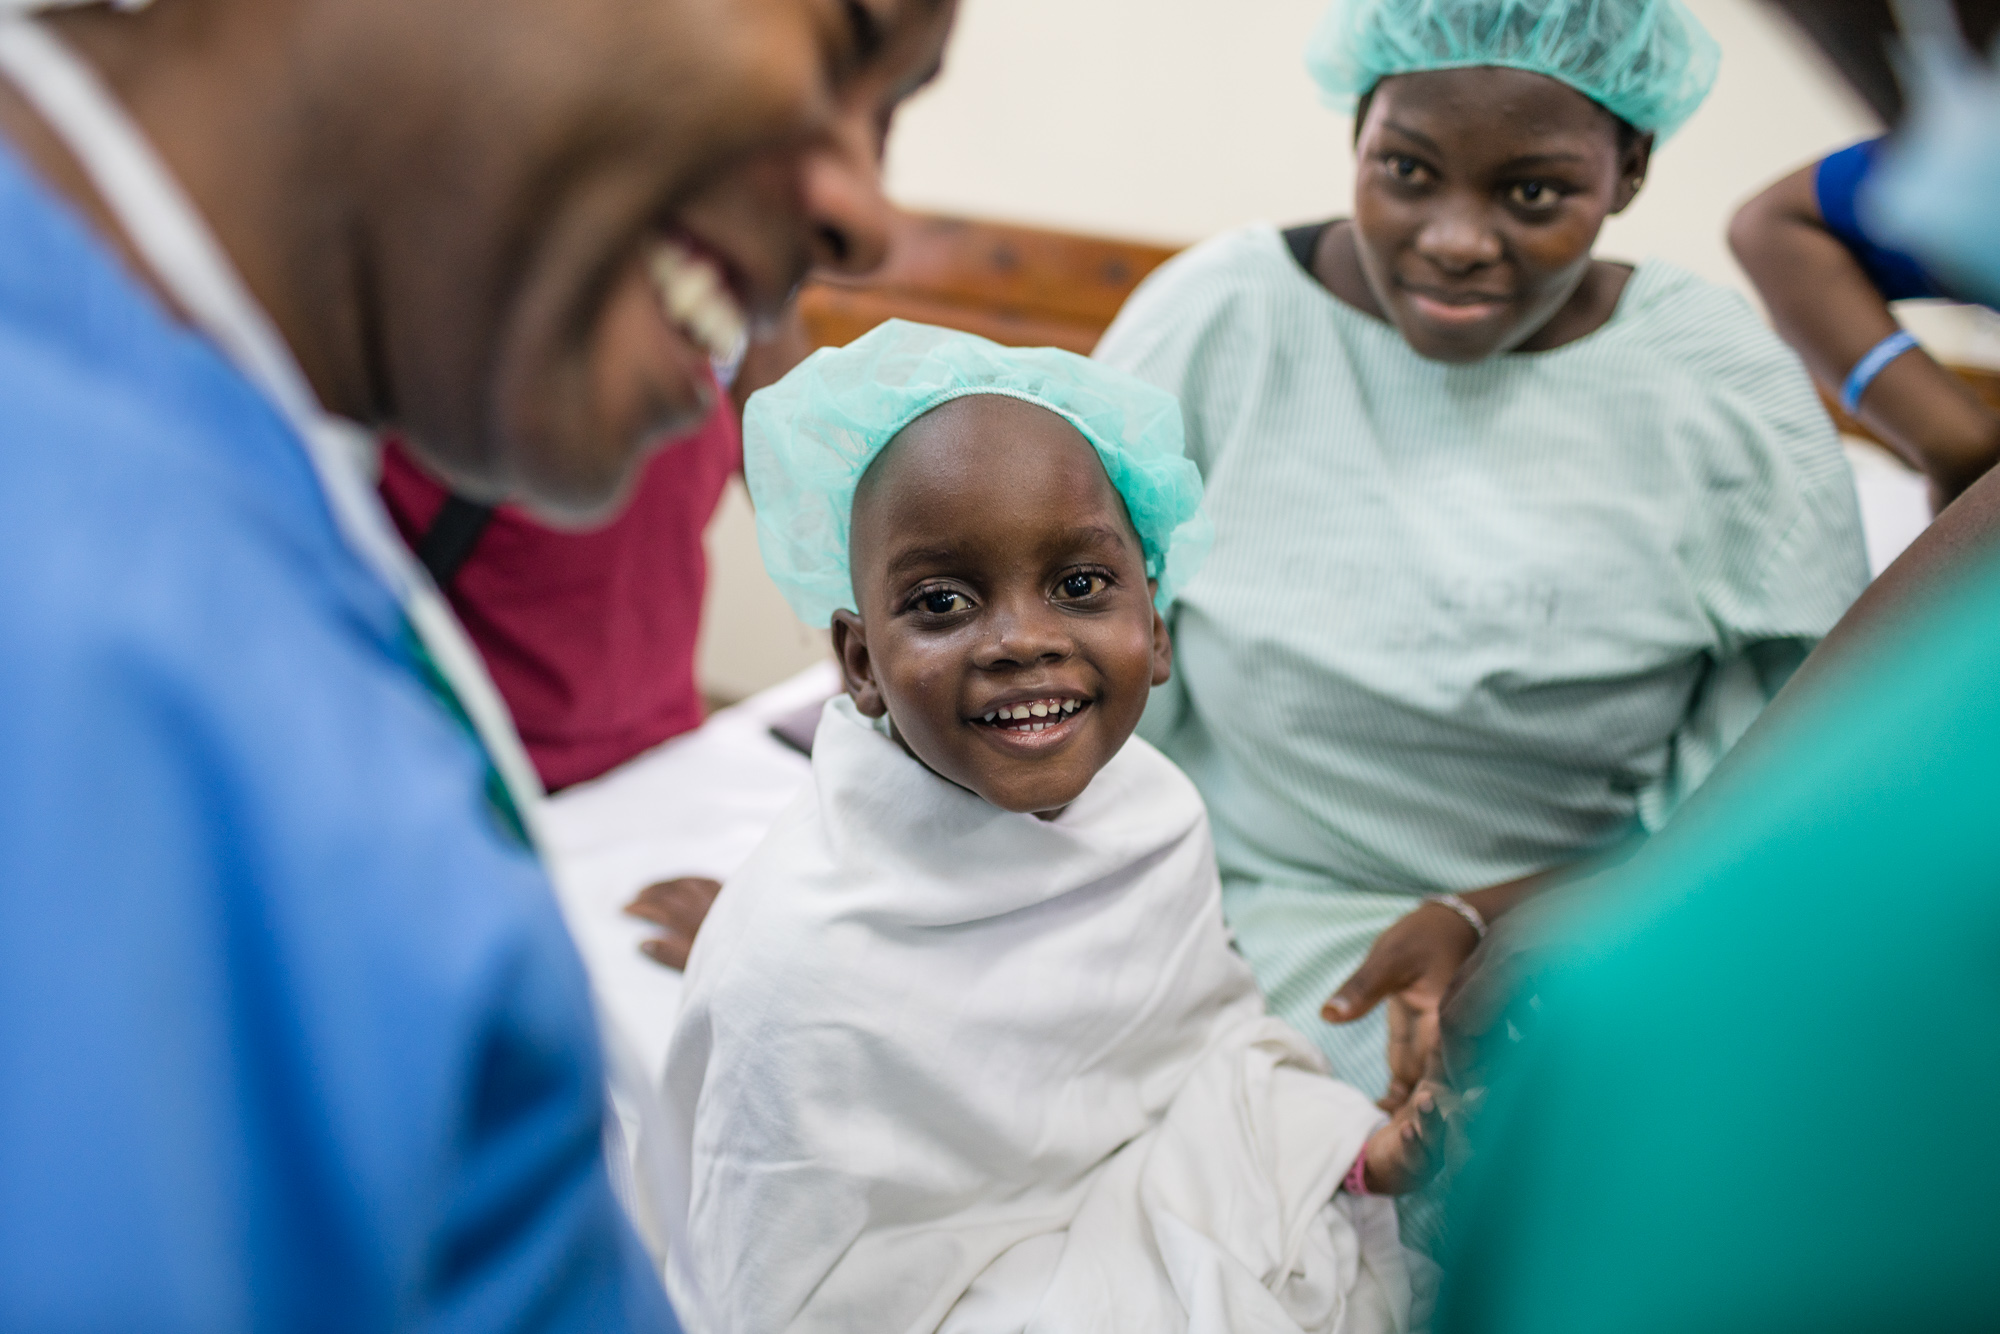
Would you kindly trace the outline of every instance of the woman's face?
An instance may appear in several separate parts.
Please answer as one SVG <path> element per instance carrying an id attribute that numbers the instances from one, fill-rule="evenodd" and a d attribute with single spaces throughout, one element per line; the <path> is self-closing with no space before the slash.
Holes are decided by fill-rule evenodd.
<path id="1" fill-rule="evenodd" d="M 1585 96 L 1549 77 L 1510 69 L 1482 67 L 1393 76 L 1377 85 L 1358 131 L 1354 231 L 1363 275 L 1382 313 L 1421 356 L 1451 363 L 1472 362 L 1522 346 L 1565 308 L 1590 272 L 1592 247 L 1605 218 L 1629 205 L 1643 178 L 1650 147 L 1648 135 L 1621 149 L 1617 120 Z"/>

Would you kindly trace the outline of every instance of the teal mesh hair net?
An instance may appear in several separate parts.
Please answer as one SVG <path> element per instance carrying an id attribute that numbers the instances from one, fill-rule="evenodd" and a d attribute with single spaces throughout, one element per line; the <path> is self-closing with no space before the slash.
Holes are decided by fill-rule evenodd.
<path id="1" fill-rule="evenodd" d="M 1331 106 L 1348 111 L 1383 78 L 1405 73 L 1495 65 L 1537 73 L 1569 85 L 1638 129 L 1664 141 L 1692 115 L 1711 89 L 1721 60 L 1718 45 L 1681 0 L 1333 0 L 1308 46 L 1306 65 Z"/>
<path id="2" fill-rule="evenodd" d="M 921 415 L 951 400 L 977 394 L 1004 395 L 1039 405 L 1067 419 L 1093 446 L 1124 503 L 1142 543 L 1148 577 L 1158 580 L 1156 603 L 1163 610 L 1193 574 L 1212 541 L 1212 525 L 1200 505 L 1203 486 L 1197 467 L 1185 456 L 1181 410 L 1174 396 L 1122 372 L 1065 350 L 1009 348 L 967 333 L 892 319 L 843 348 L 821 348 L 782 380 L 751 397 L 744 418 L 744 471 L 755 506 L 759 545 L 767 570 L 796 613 L 807 625 L 826 626 L 835 610 L 855 607 L 849 563 L 850 512 L 858 483 L 869 465 L 896 434 Z"/>

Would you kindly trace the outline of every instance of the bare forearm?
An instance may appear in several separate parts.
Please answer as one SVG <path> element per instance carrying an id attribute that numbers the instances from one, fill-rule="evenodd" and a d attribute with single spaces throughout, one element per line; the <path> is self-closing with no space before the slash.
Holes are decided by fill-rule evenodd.
<path id="1" fill-rule="evenodd" d="M 1569 868 L 1557 868 L 1477 890 L 1469 891 L 1459 896 L 1475 908 L 1488 923 L 1496 921 L 1545 888 Z"/>
<path id="2" fill-rule="evenodd" d="M 1846 247 L 1821 223 L 1812 183 L 1813 167 L 1779 181 L 1740 210 L 1729 231 L 1732 248 L 1764 298 L 1775 325 L 1822 384 L 1835 391 L 1865 354 L 1898 327 L 1885 302 Z M 2000 457 L 2000 417 L 1984 406 L 1964 382 L 1918 349 L 1899 356 L 1873 380 L 1861 400 L 1856 414 L 1869 429 L 1932 479 L 1941 502 L 1958 495 Z"/>
<path id="3" fill-rule="evenodd" d="M 1819 688 L 1819 682 L 1838 678 L 1852 659 L 1897 633 L 1898 625 L 1942 592 L 1951 588 L 1982 561 L 2000 553 L 2000 470 L 1986 474 L 1940 514 L 1937 520 L 1873 582 L 1808 658 L 1766 713 L 1782 716 Z"/>

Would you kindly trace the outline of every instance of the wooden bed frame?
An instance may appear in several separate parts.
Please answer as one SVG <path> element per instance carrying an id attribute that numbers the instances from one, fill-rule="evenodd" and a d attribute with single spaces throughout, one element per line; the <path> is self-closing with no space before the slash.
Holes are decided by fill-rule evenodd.
<path id="1" fill-rule="evenodd" d="M 807 337 L 814 346 L 841 345 L 893 316 L 954 327 L 1015 346 L 1056 346 L 1088 355 L 1137 282 L 1177 251 L 1167 247 L 938 215 L 905 213 L 896 220 L 889 262 L 866 279 L 816 279 L 801 290 L 800 307 Z"/>
<path id="2" fill-rule="evenodd" d="M 1088 355 L 1138 281 L 1177 252 L 1171 247 L 942 215 L 903 213 L 896 218 L 889 263 L 866 279 L 814 279 L 800 293 L 800 310 L 809 346 L 843 345 L 887 318 L 897 317 L 963 329 L 1014 346 L 1057 346 Z M 1984 401 L 2000 411 L 2000 371 L 1953 366 Z M 1882 443 L 1822 389 L 1820 397 L 1841 432 Z"/>

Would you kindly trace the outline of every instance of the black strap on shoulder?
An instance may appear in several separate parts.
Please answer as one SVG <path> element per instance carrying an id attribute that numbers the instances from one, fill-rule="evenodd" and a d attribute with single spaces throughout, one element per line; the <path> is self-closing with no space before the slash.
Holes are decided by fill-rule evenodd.
<path id="1" fill-rule="evenodd" d="M 493 506 L 475 502 L 454 494 L 449 496 L 430 525 L 415 545 L 415 555 L 441 590 L 446 590 L 472 552 L 495 513 Z"/>
<path id="2" fill-rule="evenodd" d="M 1309 274 L 1314 272 L 1313 259 L 1321 237 L 1336 219 L 1322 222 L 1307 224 L 1286 229 L 1282 235 L 1289 251 L 1299 266 Z"/>

